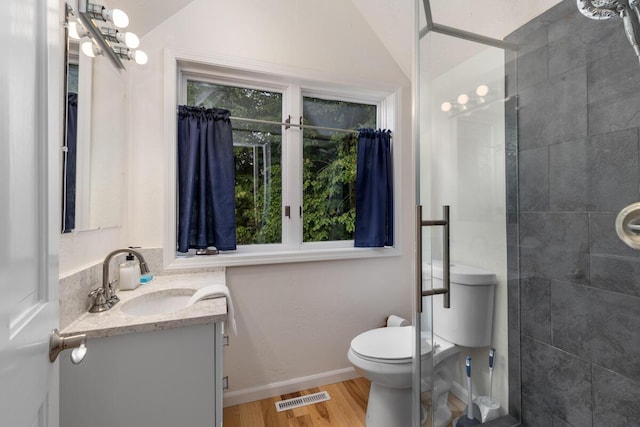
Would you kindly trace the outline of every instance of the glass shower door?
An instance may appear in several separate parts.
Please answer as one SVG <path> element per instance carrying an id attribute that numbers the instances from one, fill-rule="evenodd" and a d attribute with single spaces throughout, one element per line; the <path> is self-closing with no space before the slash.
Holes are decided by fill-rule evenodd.
<path id="1" fill-rule="evenodd" d="M 480 267 L 495 273 L 498 279 L 492 345 L 497 348 L 498 360 L 502 364 L 493 379 L 493 394 L 507 409 L 508 395 L 506 281 L 505 118 L 505 52 L 503 48 L 488 44 L 480 37 L 476 40 L 468 33 L 457 36 L 455 30 L 427 23 L 431 18 L 422 0 L 418 0 L 420 20 L 419 27 L 416 105 L 417 129 L 416 159 L 418 208 L 416 215 L 416 240 L 418 244 L 416 256 L 416 337 L 414 364 L 422 367 L 414 369 L 415 420 L 421 410 L 423 415 L 414 425 L 437 427 L 449 426 L 456 417 L 463 416 L 468 399 L 465 362 L 466 356 L 471 356 L 474 363 L 472 396 L 489 395 L 488 348 L 468 348 L 456 346 L 456 356 L 449 358 L 446 366 L 442 359 L 447 343 L 432 332 L 439 319 L 433 317 L 434 305 L 446 306 L 449 294 L 439 290 L 446 287 L 448 266 L 457 263 Z M 418 347 L 423 349 L 426 342 L 433 347 L 430 357 L 419 356 Z M 436 292 L 434 296 L 423 296 L 430 289 Z M 452 308 L 456 303 L 455 294 L 450 302 Z"/>

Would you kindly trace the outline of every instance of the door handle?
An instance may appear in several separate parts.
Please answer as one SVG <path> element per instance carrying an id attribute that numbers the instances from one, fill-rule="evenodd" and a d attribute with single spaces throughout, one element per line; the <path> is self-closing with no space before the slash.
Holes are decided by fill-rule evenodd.
<path id="1" fill-rule="evenodd" d="M 53 364 L 61 351 L 68 349 L 73 349 L 71 353 L 71 360 L 73 364 L 80 364 L 85 357 L 87 350 L 86 344 L 87 338 L 86 334 L 71 335 L 67 336 L 62 336 L 56 328 L 51 333 L 50 337 L 49 354 L 49 359 Z"/>
<path id="2" fill-rule="evenodd" d="M 427 296 L 431 296 L 439 294 L 443 294 L 443 308 L 450 308 L 450 205 L 443 205 L 443 218 L 438 220 L 422 220 L 422 206 L 418 204 L 416 214 L 416 240 L 417 244 L 416 253 L 417 278 L 416 289 L 420 310 L 422 313 L 422 297 Z M 422 291 L 422 227 L 427 226 L 443 226 L 443 287 Z"/>

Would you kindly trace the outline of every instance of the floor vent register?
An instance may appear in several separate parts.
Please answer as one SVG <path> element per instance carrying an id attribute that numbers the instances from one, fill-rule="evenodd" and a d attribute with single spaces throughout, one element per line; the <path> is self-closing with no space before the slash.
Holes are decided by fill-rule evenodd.
<path id="1" fill-rule="evenodd" d="M 328 393 L 329 392 L 324 391 L 320 392 L 280 401 L 275 403 L 276 408 L 277 412 L 280 412 L 325 401 L 332 399 Z"/>

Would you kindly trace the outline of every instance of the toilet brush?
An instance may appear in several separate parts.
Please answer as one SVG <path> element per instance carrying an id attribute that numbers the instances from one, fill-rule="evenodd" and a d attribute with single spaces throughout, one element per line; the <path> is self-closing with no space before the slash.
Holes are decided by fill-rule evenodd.
<path id="1" fill-rule="evenodd" d="M 489 377 L 490 383 L 489 394 L 489 398 L 492 399 L 492 393 L 493 373 L 493 369 L 495 353 L 495 348 L 492 347 L 489 352 Z"/>
<path id="2" fill-rule="evenodd" d="M 466 372 L 467 378 L 468 398 L 468 402 L 466 410 L 466 416 L 460 416 L 457 421 L 455 425 L 457 427 L 463 427 L 477 425 L 481 423 L 474 418 L 473 414 L 472 393 L 471 370 L 471 356 L 466 356 Z"/>
<path id="3" fill-rule="evenodd" d="M 500 403 L 492 397 L 492 391 L 493 375 L 495 355 L 496 351 L 495 348 L 491 348 L 489 352 L 489 396 L 480 396 L 473 400 L 474 406 L 473 404 L 474 417 L 484 423 L 499 417 Z"/>

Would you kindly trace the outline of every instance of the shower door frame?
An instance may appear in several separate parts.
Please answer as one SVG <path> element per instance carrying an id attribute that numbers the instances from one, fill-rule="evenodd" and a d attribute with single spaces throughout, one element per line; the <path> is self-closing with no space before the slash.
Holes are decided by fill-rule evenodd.
<path id="1" fill-rule="evenodd" d="M 414 99 L 415 121 L 414 125 L 416 166 L 416 199 L 419 205 L 423 204 L 420 200 L 420 121 L 416 118 L 420 117 L 420 71 L 419 48 L 421 40 L 430 32 L 502 49 L 505 53 L 505 68 L 515 65 L 516 54 L 518 49 L 517 45 L 435 22 L 431 13 L 430 0 L 417 0 L 415 6 L 417 36 L 415 40 L 414 53 L 416 59 L 414 63 Z M 519 339 L 513 340 L 510 334 L 508 341 L 509 360 L 516 363 L 509 363 L 508 385 L 509 405 L 507 415 L 503 417 L 506 425 L 519 425 L 521 406 L 521 382 L 520 349 Z M 420 355 L 420 322 L 422 311 L 422 283 L 417 279 L 421 278 L 421 266 L 419 262 L 415 267 L 416 281 L 416 296 L 414 306 L 413 319 L 417 329 L 414 346 L 413 404 L 414 420 L 420 419 L 420 396 L 421 378 Z M 506 140 L 510 132 L 514 137 L 517 146 L 517 97 L 510 98 L 507 89 L 505 97 L 505 112 Z M 508 271 L 508 281 L 517 280 L 517 294 L 519 294 L 519 265 L 515 273 Z M 506 156 L 505 169 L 514 167 L 517 178 L 517 155 L 514 163 Z M 420 1 L 424 9 L 426 25 L 420 29 Z M 508 177 L 505 197 L 507 197 L 511 187 Z M 505 141 L 505 151 L 509 152 L 509 141 Z M 505 78 L 516 73 L 505 72 Z M 509 206 L 507 206 L 507 222 L 509 223 Z M 512 293 L 512 286 L 508 286 L 507 292 Z M 415 210 L 421 213 L 421 205 Z M 416 218 L 417 224 L 423 218 Z M 509 305 L 512 298 L 508 295 Z M 505 80 L 505 88 L 509 87 Z M 421 252 L 421 248 L 417 248 L 417 252 Z M 416 420 L 415 425 L 421 425 Z"/>

